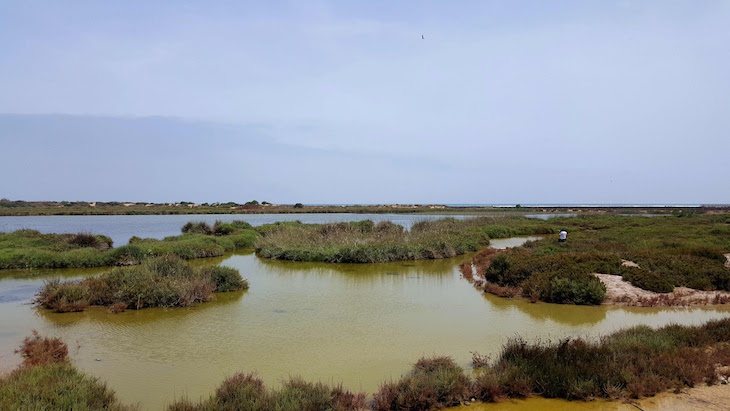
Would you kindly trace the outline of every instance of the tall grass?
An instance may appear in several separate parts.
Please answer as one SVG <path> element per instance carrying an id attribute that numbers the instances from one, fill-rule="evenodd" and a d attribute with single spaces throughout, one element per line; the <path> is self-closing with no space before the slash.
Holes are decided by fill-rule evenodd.
<path id="1" fill-rule="evenodd" d="M 91 306 L 107 306 L 115 313 L 129 308 L 138 309 L 149 307 L 183 307 L 212 300 L 214 292 L 226 292 L 247 289 L 248 284 L 235 269 L 224 267 L 212 267 L 194 268 L 174 254 L 146 260 L 140 266 L 114 268 L 110 272 L 78 281 L 62 282 L 57 279 L 47 281 L 36 296 L 34 302 L 42 307 L 59 312 L 69 312 L 82 311 Z"/>

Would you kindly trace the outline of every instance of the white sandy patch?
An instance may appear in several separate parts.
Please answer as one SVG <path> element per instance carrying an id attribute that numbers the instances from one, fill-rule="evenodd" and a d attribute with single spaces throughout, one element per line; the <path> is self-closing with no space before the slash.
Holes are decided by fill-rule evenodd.
<path id="1" fill-rule="evenodd" d="M 722 291 L 705 291 L 692 289 L 684 287 L 675 287 L 674 291 L 670 293 L 657 293 L 645 290 L 634 286 L 629 282 L 623 280 L 621 276 L 605 274 L 593 273 L 606 285 L 607 295 L 604 304 L 608 304 L 638 306 L 677 306 L 700 305 L 722 304 L 730 302 L 730 292 Z"/>
<path id="2" fill-rule="evenodd" d="M 657 395 L 656 397 L 643 399 L 639 403 L 640 408 L 646 410 L 673 410 L 677 411 L 692 410 L 711 410 L 715 411 L 726 410 L 730 409 L 730 385 L 714 385 L 712 386 L 697 386 L 694 388 L 684 390 L 679 394 L 673 394 L 669 393 Z"/>

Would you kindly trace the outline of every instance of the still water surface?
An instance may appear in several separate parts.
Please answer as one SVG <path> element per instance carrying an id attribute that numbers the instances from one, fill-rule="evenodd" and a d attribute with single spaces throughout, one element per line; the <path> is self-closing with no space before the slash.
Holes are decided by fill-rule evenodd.
<path id="1" fill-rule="evenodd" d="M 450 355 L 464 368 L 470 365 L 471 353 L 496 354 L 507 339 L 520 334 L 529 340 L 605 334 L 626 326 L 641 324 L 656 326 L 671 323 L 691 324 L 729 315 L 726 308 L 685 309 L 582 307 L 503 299 L 479 293 L 458 274 L 458 264 L 469 256 L 449 260 L 360 265 L 333 265 L 260 260 L 250 252 L 231 254 L 217 259 L 195 260 L 195 264 L 218 264 L 238 268 L 251 285 L 250 291 L 217 295 L 216 301 L 185 309 L 150 309 L 113 314 L 97 308 L 83 313 L 56 314 L 34 308 L 28 302 L 47 276 L 80 277 L 99 270 L 39 272 L 27 279 L 28 271 L 0 273 L 0 368 L 7 370 L 21 361 L 13 351 L 33 328 L 44 334 L 61 337 L 69 343 L 72 359 L 79 368 L 108 382 L 125 402 L 142 404 L 143 409 L 159 410 L 174 399 L 186 395 L 195 399 L 208 396 L 223 378 L 239 371 L 256 371 L 270 385 L 290 375 L 299 375 L 309 380 L 342 383 L 348 388 L 373 393 L 384 379 L 400 377 L 420 355 Z"/>

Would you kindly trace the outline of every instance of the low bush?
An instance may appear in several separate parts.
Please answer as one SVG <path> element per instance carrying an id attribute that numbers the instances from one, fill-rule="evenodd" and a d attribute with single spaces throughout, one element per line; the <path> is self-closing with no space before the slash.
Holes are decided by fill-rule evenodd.
<path id="1" fill-rule="evenodd" d="M 664 276 L 659 273 L 646 270 L 636 267 L 622 267 L 622 277 L 625 281 L 629 281 L 634 286 L 647 290 L 659 293 L 669 293 L 674 290 L 674 286 L 672 282 L 669 278 Z"/>
<path id="2" fill-rule="evenodd" d="M 354 411 L 367 409 L 364 393 L 354 393 L 345 390 L 340 386 L 330 387 L 324 384 L 307 382 L 297 377 L 291 377 L 283 383 L 280 389 L 276 390 L 268 389 L 264 386 L 263 381 L 254 374 L 247 374 L 239 373 L 226 379 L 216 390 L 215 395 L 207 400 L 195 403 L 187 399 L 180 400 L 167 407 L 168 411 L 225 411 L 229 410 L 246 411 Z"/>
<path id="3" fill-rule="evenodd" d="M 391 381 L 383 383 L 373 397 L 373 409 L 377 411 L 396 410 L 421 410 L 425 411 L 435 408 L 441 408 L 459 404 L 469 396 L 470 390 L 470 381 L 461 368 L 449 357 L 440 357 L 424 357 L 418 360 L 410 372 L 397 381 Z"/>
<path id="4" fill-rule="evenodd" d="M 554 343 L 546 342 L 529 343 L 519 338 L 510 339 L 493 365 L 485 365 L 481 360 L 474 386 L 475 396 L 486 401 L 493 401 L 505 397 L 518 397 L 534 394 L 549 398 L 580 399 L 652 396 L 671 388 L 686 386 L 691 387 L 700 382 L 711 384 L 716 381 L 715 364 L 722 361 L 730 361 L 726 352 L 722 350 L 730 340 L 730 319 L 709 322 L 703 326 L 687 326 L 671 325 L 656 330 L 643 326 L 626 329 L 593 341 L 567 338 Z"/>
<path id="5" fill-rule="evenodd" d="M 23 358 L 22 367 L 29 367 L 60 363 L 68 363 L 68 350 L 67 346 L 61 339 L 57 338 L 41 337 L 37 331 L 33 330 L 31 336 L 25 338 L 20 348 L 15 352 L 20 354 Z"/>
<path id="6" fill-rule="evenodd" d="M 209 235 L 213 233 L 213 229 L 205 222 L 191 222 L 193 221 L 185 223 L 180 231 L 184 234 L 196 234 Z"/>

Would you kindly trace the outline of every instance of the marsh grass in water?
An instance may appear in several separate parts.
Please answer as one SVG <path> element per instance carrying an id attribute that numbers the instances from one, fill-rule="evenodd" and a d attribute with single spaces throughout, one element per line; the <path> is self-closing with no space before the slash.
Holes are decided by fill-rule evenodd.
<path id="1" fill-rule="evenodd" d="M 112 241 L 109 237 L 85 233 L 73 234 L 42 234 L 38 231 L 25 229 L 9 233 L 0 233 L 0 269 L 15 268 L 53 268 L 76 267 L 90 267 L 108 265 Z"/>
<path id="2" fill-rule="evenodd" d="M 18 351 L 24 359 L 20 367 L 5 376 L 0 377 L 0 409 L 5 410 L 111 411 L 133 411 L 139 408 L 121 404 L 117 399 L 114 392 L 97 379 L 86 375 L 77 370 L 69 361 L 67 356 L 68 350 L 66 344 L 57 338 L 41 337 L 35 330 L 31 337 L 26 338 Z"/>
<path id="3" fill-rule="evenodd" d="M 291 223 L 284 225 L 270 225 L 257 230 L 264 236 L 256 241 L 256 251 L 258 256 L 265 258 L 300 261 L 314 261 L 338 263 L 372 263 L 398 261 L 447 258 L 466 253 L 476 251 L 488 245 L 490 238 L 515 235 L 541 234 L 553 231 L 544 221 L 521 218 L 487 218 L 483 217 L 461 220 L 450 218 L 415 223 L 408 232 L 401 226 L 388 222 L 374 223 L 368 220 L 348 223 L 324 224 L 303 224 Z"/>
<path id="4" fill-rule="evenodd" d="M 174 254 L 145 260 L 140 266 L 114 268 L 110 272 L 78 281 L 65 282 L 55 279 L 46 282 L 33 301 L 42 307 L 59 312 L 71 312 L 82 311 L 91 306 L 107 306 L 111 312 L 121 312 L 128 308 L 139 309 L 149 307 L 183 307 L 212 300 L 214 292 L 224 292 L 248 289 L 248 284 L 236 269 L 218 266 L 194 268 Z"/>
<path id="5" fill-rule="evenodd" d="M 255 240 L 260 236 L 249 224 L 241 221 L 234 221 L 228 224 L 217 221 L 212 228 L 206 224 L 189 222 L 184 226 L 182 235 L 168 237 L 162 240 L 132 237 L 127 245 L 112 249 L 112 242 L 109 237 L 85 233 L 73 234 L 43 234 L 34 230 L 20 230 L 10 233 L 0 233 L 0 269 L 21 268 L 71 268 L 127 265 L 136 265 L 148 258 L 170 254 L 187 259 L 221 256 L 228 251 L 253 247 Z"/>

